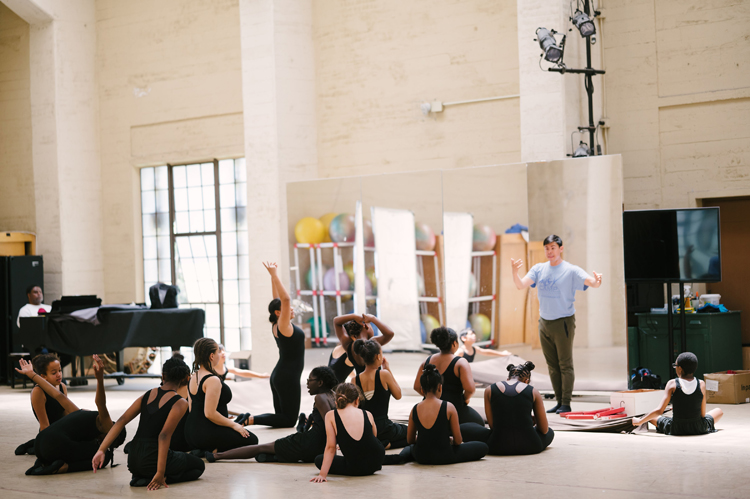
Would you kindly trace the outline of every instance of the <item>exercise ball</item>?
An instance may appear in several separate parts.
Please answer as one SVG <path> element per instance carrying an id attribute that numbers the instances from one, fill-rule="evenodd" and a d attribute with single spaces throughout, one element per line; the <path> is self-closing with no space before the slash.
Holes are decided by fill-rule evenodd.
<path id="1" fill-rule="evenodd" d="M 421 297 L 425 296 L 425 282 L 423 277 L 419 274 L 417 274 L 417 284 L 418 296 Z"/>
<path id="2" fill-rule="evenodd" d="M 318 269 L 317 265 L 312 265 L 311 266 L 306 275 L 306 282 L 309 289 L 318 289 L 317 273 Z M 324 276 L 328 269 L 328 268 L 325 264 L 320 271 Z M 312 277 L 313 266 L 315 267 L 316 272 L 315 283 L 313 283 L 313 275 Z"/>
<path id="3" fill-rule="evenodd" d="M 472 273 L 470 273 L 469 280 L 469 297 L 475 297 L 477 294 L 477 281 L 475 275 Z"/>
<path id="4" fill-rule="evenodd" d="M 426 343 L 427 341 L 426 333 L 426 329 L 424 324 L 421 320 L 420 322 L 420 329 L 421 339 L 422 343 Z"/>
<path id="5" fill-rule="evenodd" d="M 344 273 L 345 272 L 349 279 L 351 289 L 355 288 L 354 287 L 354 281 L 355 279 L 354 274 L 353 263 L 354 262 L 350 261 L 343 266 Z"/>
<path id="6" fill-rule="evenodd" d="M 475 224 L 473 228 L 473 251 L 486 251 L 493 250 L 495 247 L 497 237 L 493 229 L 486 225 L 479 224 Z"/>
<path id="7" fill-rule="evenodd" d="M 355 223 L 354 216 L 350 214 L 342 213 L 332 219 L 329 226 L 329 231 L 331 242 L 353 242 L 355 238 Z"/>
<path id="8" fill-rule="evenodd" d="M 373 286 L 369 278 L 365 278 L 365 296 L 374 296 L 373 290 Z"/>
<path id="9" fill-rule="evenodd" d="M 322 222 L 316 218 L 306 217 L 298 221 L 295 227 L 295 236 L 298 243 L 305 244 L 317 244 L 323 242 L 325 235 L 325 228 Z"/>
<path id="10" fill-rule="evenodd" d="M 369 220 L 364 220 L 364 225 L 363 229 L 364 237 L 364 247 L 375 247 L 374 235 L 372 226 L 372 222 Z"/>
<path id="11" fill-rule="evenodd" d="M 429 314 L 421 314 L 421 320 L 424 325 L 426 333 L 426 337 L 428 337 L 433 329 L 440 327 L 439 321 L 433 316 Z"/>
<path id="12" fill-rule="evenodd" d="M 374 267 L 370 267 L 366 269 L 366 276 L 370 282 L 372 287 L 372 295 L 376 295 L 377 293 L 377 278 L 375 274 L 375 270 Z"/>
<path id="13" fill-rule="evenodd" d="M 330 222 L 338 215 L 335 213 L 327 213 L 319 218 L 325 229 L 325 233 L 323 242 L 332 242 L 330 238 L 329 230 Z"/>
<path id="14" fill-rule="evenodd" d="M 419 222 L 415 223 L 416 250 L 429 251 L 434 250 L 436 242 L 436 236 L 432 229 L 426 224 Z"/>
<path id="15" fill-rule="evenodd" d="M 336 291 L 336 268 L 329 268 L 324 275 L 323 282 L 324 290 L 329 291 Z M 349 289 L 350 282 L 349 278 L 345 272 L 338 273 L 339 285 L 339 290 L 345 291 Z"/>
<path id="16" fill-rule="evenodd" d="M 469 316 L 469 320 L 474 331 L 479 341 L 486 341 L 490 340 L 491 334 L 491 322 L 489 318 L 485 315 L 480 313 L 476 313 Z"/>

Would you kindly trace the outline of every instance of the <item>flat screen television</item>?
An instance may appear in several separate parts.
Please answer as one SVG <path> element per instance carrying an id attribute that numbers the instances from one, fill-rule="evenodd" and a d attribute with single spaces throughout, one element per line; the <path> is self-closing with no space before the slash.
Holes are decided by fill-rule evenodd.
<path id="1" fill-rule="evenodd" d="M 697 282 L 721 282 L 721 265 L 719 207 L 706 208 L 626 211 L 623 214 L 623 227 L 625 280 L 629 282 L 649 281 L 699 283 Z"/>

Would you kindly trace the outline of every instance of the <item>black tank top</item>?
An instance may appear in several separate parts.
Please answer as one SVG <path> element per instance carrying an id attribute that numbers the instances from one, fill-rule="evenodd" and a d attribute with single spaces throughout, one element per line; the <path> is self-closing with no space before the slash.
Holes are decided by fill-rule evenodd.
<path id="1" fill-rule="evenodd" d="M 49 424 L 51 424 L 63 418 L 64 413 L 64 409 L 59 402 L 50 396 L 43 392 L 45 396 L 45 410 Z M 38 420 L 38 416 L 34 410 L 32 403 L 32 410 L 36 419 Z M 59 387 L 60 392 L 63 393 L 62 383 Z M 40 386 L 39 388 L 41 391 L 42 389 Z"/>
<path id="2" fill-rule="evenodd" d="M 373 472 L 381 468 L 385 453 L 382 443 L 374 436 L 372 426 L 366 412 L 360 409 L 364 419 L 364 425 L 362 437 L 357 441 L 349 435 L 338 413 L 338 409 L 334 409 L 336 428 L 337 426 L 337 434 L 336 441 L 350 468 L 353 468 L 355 472 L 364 474 Z"/>
<path id="3" fill-rule="evenodd" d="M 672 397 L 673 415 L 673 419 L 678 420 L 693 420 L 702 418 L 701 411 L 703 395 L 701 390 L 699 380 L 694 392 L 688 395 L 683 392 L 679 378 L 677 378 L 675 391 Z"/>
<path id="4" fill-rule="evenodd" d="M 470 356 L 466 350 L 464 350 L 463 358 L 467 360 L 467 362 L 472 363 L 475 357 L 476 353 L 476 348 L 474 348 L 474 350 L 472 354 Z"/>
<path id="5" fill-rule="evenodd" d="M 301 363 L 300 369 L 304 367 L 305 339 L 304 331 L 296 325 L 292 324 L 293 328 L 293 334 L 288 337 L 282 334 L 277 330 L 274 336 L 279 352 L 279 357 L 278 364 L 292 364 L 296 365 Z"/>
<path id="6" fill-rule="evenodd" d="M 415 405 L 412 412 L 412 417 L 417 429 L 417 437 L 416 444 L 420 456 L 440 455 L 451 450 L 450 435 L 450 428 L 447 416 L 447 401 L 443 400 L 436 419 L 433 425 L 429 428 L 425 428 L 421 422 L 418 415 L 417 406 Z"/>
<path id="7" fill-rule="evenodd" d="M 330 354 L 329 359 L 328 365 L 334 372 L 338 381 L 341 383 L 346 381 L 347 378 L 352 371 L 353 367 L 346 364 L 349 355 L 345 352 L 339 357 L 334 360 L 332 353 Z"/>
<path id="8" fill-rule="evenodd" d="M 516 383 L 512 385 L 502 381 L 505 387 L 505 392 L 500 391 L 496 383 L 491 386 L 491 396 L 490 400 L 493 416 L 493 428 L 504 430 L 507 429 L 522 429 L 534 427 L 532 416 L 533 404 L 533 387 L 527 385 L 519 394 Z"/>
<path id="9" fill-rule="evenodd" d="M 353 347 L 353 342 L 348 345 L 346 350 L 348 358 L 357 374 L 361 374 L 365 369 L 366 366 L 363 364 L 361 365 L 356 362 L 352 349 Z"/>
<path id="10" fill-rule="evenodd" d="M 383 387 L 380 377 L 380 370 L 377 370 L 375 374 L 375 384 L 374 393 L 371 399 L 365 399 L 362 403 L 360 407 L 372 413 L 374 419 L 376 420 L 387 418 L 388 414 L 391 392 Z M 359 373 L 356 377 L 356 384 L 364 392 L 360 379 Z"/>
<path id="11" fill-rule="evenodd" d="M 150 403 L 147 402 L 152 390 L 147 391 L 142 397 L 140 418 L 135 438 L 150 439 L 157 438 L 161 432 L 173 406 L 177 401 L 182 400 L 180 396 L 176 394 L 161 407 L 158 406 L 163 396 L 174 390 L 164 390 L 157 387 L 157 394 L 154 400 Z"/>
<path id="12" fill-rule="evenodd" d="M 198 410 L 200 414 L 205 414 L 205 393 L 202 389 L 202 386 L 205 380 L 216 375 L 208 374 L 202 378 L 198 384 L 197 394 L 192 394 L 188 388 L 188 394 L 191 401 L 191 407 L 190 412 L 194 412 Z M 232 399 L 232 394 L 231 390 L 223 381 L 220 376 L 216 376 L 221 380 L 221 392 L 217 407 L 217 412 L 228 418 L 228 404 Z"/>
<path id="13" fill-rule="evenodd" d="M 460 378 L 455 373 L 455 366 L 460 358 L 456 356 L 442 374 L 443 380 L 441 400 L 450 402 L 457 408 L 467 405 L 464 397 L 464 389 Z M 433 356 L 429 356 L 425 364 L 430 363 L 431 357 Z"/>

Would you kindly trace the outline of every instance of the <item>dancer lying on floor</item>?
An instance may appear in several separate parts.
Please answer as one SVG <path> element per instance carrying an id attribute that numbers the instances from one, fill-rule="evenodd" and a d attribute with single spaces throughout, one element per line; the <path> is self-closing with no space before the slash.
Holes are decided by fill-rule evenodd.
<path id="1" fill-rule="evenodd" d="M 193 373 L 188 384 L 189 412 L 185 426 L 185 436 L 190 448 L 213 452 L 222 451 L 257 443 L 258 439 L 241 424 L 228 417 L 227 405 L 232 399 L 231 389 L 223 381 L 215 370 L 221 361 L 218 345 L 212 338 L 199 338 L 193 346 L 194 354 Z"/>
<path id="2" fill-rule="evenodd" d="M 441 350 L 439 354 L 429 356 L 419 367 L 414 383 L 414 389 L 422 395 L 426 395 L 422 392 L 420 380 L 426 366 L 431 363 L 436 366 L 443 379 L 443 387 L 441 399 L 450 402 L 455 408 L 458 413 L 460 423 L 474 422 L 483 426 L 484 421 L 477 411 L 471 408 L 468 404 L 476 389 L 469 363 L 464 359 L 455 355 L 458 348 L 458 336 L 452 328 L 440 327 L 432 330 L 430 337 L 431 342 Z"/>
<path id="3" fill-rule="evenodd" d="M 70 400 L 55 387 L 33 371 L 31 364 L 21 360 L 18 372 L 27 376 L 37 383 L 47 395 L 56 399 L 68 414 L 39 433 L 35 440 L 36 464 L 26 471 L 26 475 L 46 475 L 89 470 L 92 458 L 99 448 L 100 440 L 111 430 L 113 424 L 106 406 L 106 397 L 103 380 L 104 370 L 103 364 L 97 355 L 93 355 L 93 367 L 97 383 L 95 400 L 98 411 L 79 410 Z M 123 443 L 127 432 L 123 429 L 112 442 L 106 452 L 105 458 L 102 463 L 102 468 L 112 461 L 114 449 Z"/>
<path id="4" fill-rule="evenodd" d="M 498 357 L 505 357 L 513 355 L 510 351 L 504 350 L 501 351 L 475 346 L 477 338 L 475 333 L 471 327 L 462 331 L 459 336 L 462 343 L 462 345 L 456 353 L 456 355 L 465 358 L 470 364 L 474 361 L 476 353 L 478 352 L 483 355 Z"/>
<path id="5" fill-rule="evenodd" d="M 162 368 L 162 386 L 148 391 L 136 400 L 117 421 L 102 442 L 92 460 L 94 474 L 106 461 L 106 450 L 130 421 L 140 415 L 137 432 L 130 446 L 128 457 L 128 468 L 132 475 L 131 486 L 147 486 L 149 490 L 156 490 L 168 484 L 194 480 L 201 476 L 205 467 L 201 459 L 193 455 L 169 449 L 172 436 L 188 407 L 188 402 L 177 394 L 178 388 L 187 384 L 190 374 L 188 366 L 180 358 L 173 357 L 165 362 Z"/>
<path id="6" fill-rule="evenodd" d="M 333 368 L 340 383 L 346 382 L 349 375 L 354 369 L 357 374 L 364 372 L 366 366 L 364 361 L 353 349 L 354 342 L 359 339 L 366 340 L 372 339 L 383 346 L 392 340 L 394 336 L 393 330 L 371 314 L 347 314 L 335 317 L 333 322 L 334 330 L 339 340 L 340 344 L 334 348 L 329 359 L 329 366 Z M 375 337 L 371 323 L 376 325 L 382 334 Z"/>
<path id="7" fill-rule="evenodd" d="M 31 399 L 32 411 L 39 424 L 39 433 L 66 415 L 79 409 L 74 404 L 66 411 L 55 397 L 47 396 L 41 386 L 35 385 L 31 392 Z M 67 396 L 67 387 L 62 382 L 62 370 L 59 358 L 53 353 L 36 355 L 31 362 L 34 372 L 62 393 Z M 16 447 L 15 455 L 34 454 L 35 439 L 32 439 Z"/>
<path id="8" fill-rule="evenodd" d="M 666 383 L 664 397 L 660 406 L 641 418 L 635 417 L 631 420 L 634 426 L 651 423 L 656 426 L 657 432 L 669 435 L 698 435 L 715 432 L 715 425 L 723 415 L 722 409 L 716 408 L 706 413 L 706 391 L 705 382 L 696 378 L 693 374 L 697 371 L 698 360 L 694 353 L 684 352 L 677 357 L 674 367 L 678 378 L 670 380 Z M 661 416 L 671 400 L 673 412 L 673 417 Z"/>
<path id="9" fill-rule="evenodd" d="M 324 419 L 327 413 L 335 407 L 333 390 L 338 383 L 333 370 L 326 366 L 321 366 L 313 369 L 308 377 L 307 384 L 308 392 L 315 397 L 312 413 L 301 430 L 281 439 L 269 443 L 246 446 L 214 454 L 206 452 L 206 457 L 209 462 L 231 459 L 246 459 L 255 458 L 260 462 L 277 462 L 292 463 L 301 462 L 312 463 L 318 455 L 324 452 L 326 441 L 326 437 Z"/>
<path id="10" fill-rule="evenodd" d="M 399 455 L 389 455 L 386 459 L 386 464 L 401 464 L 414 460 L 421 464 L 441 465 L 472 461 L 482 459 L 488 452 L 488 444 L 481 442 L 471 442 L 463 443 L 459 423 L 458 414 L 453 404 L 440 398 L 443 388 L 443 378 L 434 364 L 426 364 L 420 377 L 420 389 L 425 397 L 423 401 L 415 405 L 410 414 L 407 439 L 411 445 L 403 449 Z"/>
<path id="11" fill-rule="evenodd" d="M 538 454 L 548 447 L 554 437 L 554 432 L 548 425 L 542 397 L 536 388 L 530 385 L 530 375 L 535 366 L 531 361 L 520 365 L 510 364 L 507 368 L 509 372 L 508 381 L 501 381 L 485 389 L 484 397 L 486 415 L 490 428 L 473 423 L 462 424 L 460 429 L 464 440 L 468 442 L 475 441 L 486 442 L 489 447 L 489 455 L 519 455 Z"/>
<path id="12" fill-rule="evenodd" d="M 312 482 L 326 482 L 328 474 L 359 476 L 371 475 L 382 468 L 386 450 L 377 438 L 377 431 L 372 414 L 358 407 L 364 396 L 355 384 L 343 383 L 338 385 L 335 392 L 336 408 L 328 413 L 325 418 L 326 434 L 326 445 L 324 454 L 315 457 L 315 464 L 320 470 L 319 475 L 311 479 Z M 336 456 L 337 444 L 344 456 Z"/>
<path id="13" fill-rule="evenodd" d="M 389 404 L 391 396 L 397 400 L 401 399 L 401 389 L 395 378 L 390 371 L 390 367 L 382 352 L 380 344 L 373 340 L 364 341 L 360 339 L 354 342 L 353 351 L 365 361 L 366 367 L 362 373 L 356 375 L 355 383 L 362 390 L 364 397 L 360 407 L 372 413 L 376 425 L 378 438 L 386 449 L 393 448 L 402 448 L 406 446 L 407 425 L 393 423 L 388 417 Z"/>

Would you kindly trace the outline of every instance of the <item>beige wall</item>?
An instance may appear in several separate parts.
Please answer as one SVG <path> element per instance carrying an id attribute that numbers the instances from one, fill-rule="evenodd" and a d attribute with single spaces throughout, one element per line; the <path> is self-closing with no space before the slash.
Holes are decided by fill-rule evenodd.
<path id="1" fill-rule="evenodd" d="M 30 90 L 29 35 L 29 25 L 0 2 L 0 231 L 35 231 L 36 226 L 35 213 L 34 175 L 32 167 L 32 144 Z"/>
<path id="2" fill-rule="evenodd" d="M 518 63 L 515 0 L 487 0 L 468 2 L 437 0 L 396 0 L 368 1 L 319 0 L 314 3 L 313 18 L 317 77 L 319 176 L 325 177 L 460 167 L 515 162 L 520 160 L 519 104 L 517 99 L 456 106 L 429 117 L 423 116 L 418 104 L 435 99 L 445 102 L 518 94 Z"/>
<path id="3" fill-rule="evenodd" d="M 178 0 L 154 2 L 143 0 L 127 1 L 99 0 L 97 6 L 98 64 L 101 135 L 102 189 L 104 204 L 104 255 L 106 302 L 121 302 L 143 298 L 142 254 L 138 166 L 185 162 L 214 158 L 244 156 L 242 111 L 239 13 L 237 0 L 203 0 L 186 3 Z"/>
<path id="4" fill-rule="evenodd" d="M 605 0 L 601 6 L 606 18 L 601 22 L 606 74 L 606 114 L 609 119 L 608 153 L 622 153 L 626 208 L 662 208 L 696 206 L 696 198 L 747 195 L 750 191 L 750 64 L 750 46 L 747 41 L 750 12 L 747 2 L 683 0 Z"/>

